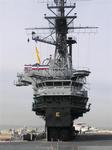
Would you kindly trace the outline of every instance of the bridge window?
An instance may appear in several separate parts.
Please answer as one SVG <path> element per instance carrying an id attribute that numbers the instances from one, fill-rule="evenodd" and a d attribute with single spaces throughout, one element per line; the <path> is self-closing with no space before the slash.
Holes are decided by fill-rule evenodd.
<path id="1" fill-rule="evenodd" d="M 63 81 L 63 86 L 70 86 L 71 81 L 70 83 L 70 81 L 65 81 L 64 83 Z"/>
<path id="2" fill-rule="evenodd" d="M 62 82 L 54 82 L 54 86 L 62 86 Z"/>
<path id="3" fill-rule="evenodd" d="M 53 86 L 53 82 L 46 82 L 46 86 Z"/>

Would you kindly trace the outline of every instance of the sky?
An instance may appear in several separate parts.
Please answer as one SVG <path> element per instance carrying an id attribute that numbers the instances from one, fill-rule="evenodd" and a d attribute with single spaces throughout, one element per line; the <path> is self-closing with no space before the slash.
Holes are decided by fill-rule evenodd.
<path id="1" fill-rule="evenodd" d="M 27 87 L 23 87 L 19 88 L 14 85 L 14 80 L 17 80 L 17 72 L 22 72 L 23 70 L 24 64 L 31 64 L 36 62 L 35 49 L 35 44 L 33 41 L 27 42 L 27 37 L 31 38 L 29 34 L 25 32 L 25 28 L 30 27 L 37 27 L 48 26 L 47 22 L 43 17 L 45 13 L 49 13 L 46 7 L 46 3 L 40 3 L 40 0 L 0 0 L 0 125 L 38 125 L 36 126 L 44 125 L 44 121 L 40 118 L 36 116 L 34 112 L 32 112 L 33 91 L 31 86 Z M 91 72 L 88 82 L 87 86 L 89 91 L 89 102 L 92 103 L 91 111 L 85 114 L 84 114 L 83 118 L 76 120 L 76 122 L 85 122 L 90 125 L 97 127 L 112 128 L 112 18 L 111 20 L 112 12 L 112 0 L 91 0 L 89 1 L 81 1 L 77 2 L 77 7 L 75 11 L 77 14 L 77 18 L 74 23 L 75 26 L 95 26 L 99 27 L 97 31 L 95 29 L 94 33 L 85 33 L 86 31 L 74 33 L 73 32 L 73 36 L 77 38 L 77 45 L 73 46 L 73 66 L 76 68 L 89 68 Z M 44 59 L 54 52 L 54 47 L 44 44 L 37 43 L 42 61 Z"/>

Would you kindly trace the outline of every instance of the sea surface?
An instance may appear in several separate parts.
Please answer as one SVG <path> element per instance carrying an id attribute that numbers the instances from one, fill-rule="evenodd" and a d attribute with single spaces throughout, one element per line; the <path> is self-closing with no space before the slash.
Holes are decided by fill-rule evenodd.
<path id="1" fill-rule="evenodd" d="M 81 142 L 83 141 L 73 142 L 48 142 L 44 141 L 32 142 L 10 142 L 0 143 L 0 150 L 112 150 L 112 140 L 108 140 L 106 141 L 85 141 Z"/>

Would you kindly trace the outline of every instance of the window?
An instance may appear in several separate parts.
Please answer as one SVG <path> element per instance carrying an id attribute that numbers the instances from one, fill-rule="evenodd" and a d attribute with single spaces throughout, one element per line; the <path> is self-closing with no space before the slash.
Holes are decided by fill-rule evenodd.
<path id="1" fill-rule="evenodd" d="M 70 86 L 70 81 L 65 81 L 64 83 L 63 81 L 63 86 Z"/>
<path id="2" fill-rule="evenodd" d="M 62 82 L 54 82 L 54 86 L 62 86 Z"/>
<path id="3" fill-rule="evenodd" d="M 53 86 L 53 82 L 46 82 L 46 86 Z"/>

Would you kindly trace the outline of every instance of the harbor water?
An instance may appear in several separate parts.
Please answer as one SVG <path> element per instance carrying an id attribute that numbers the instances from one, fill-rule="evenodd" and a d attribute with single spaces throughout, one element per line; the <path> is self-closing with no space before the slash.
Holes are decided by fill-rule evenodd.
<path id="1" fill-rule="evenodd" d="M 100 141 L 80 141 L 76 142 L 78 141 L 72 142 L 48 142 L 44 141 L 32 142 L 5 142 L 0 143 L 0 150 L 112 150 L 112 140 L 102 140 Z"/>

